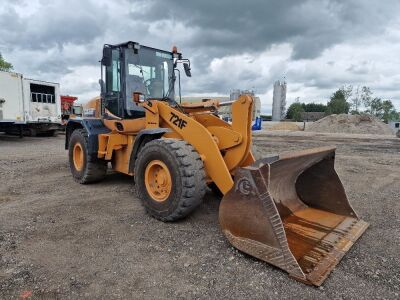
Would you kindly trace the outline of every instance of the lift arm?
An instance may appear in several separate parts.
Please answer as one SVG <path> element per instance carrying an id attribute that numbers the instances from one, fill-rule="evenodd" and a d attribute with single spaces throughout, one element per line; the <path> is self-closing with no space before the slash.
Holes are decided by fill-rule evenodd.
<path id="1" fill-rule="evenodd" d="M 147 127 L 156 126 L 172 128 L 172 133 L 163 136 L 179 138 L 188 142 L 195 148 L 203 160 L 207 175 L 218 187 L 225 195 L 233 186 L 232 174 L 236 168 L 245 162 L 250 163 L 254 161 L 250 152 L 251 136 L 251 120 L 253 101 L 250 96 L 244 95 L 232 103 L 233 124 L 231 125 L 214 116 L 205 114 L 186 114 L 172 107 L 164 102 L 154 100 L 143 105 L 146 110 Z M 223 150 L 224 156 L 221 152 L 221 148 L 226 148 Z M 204 107 L 207 107 L 207 103 L 203 103 Z"/>

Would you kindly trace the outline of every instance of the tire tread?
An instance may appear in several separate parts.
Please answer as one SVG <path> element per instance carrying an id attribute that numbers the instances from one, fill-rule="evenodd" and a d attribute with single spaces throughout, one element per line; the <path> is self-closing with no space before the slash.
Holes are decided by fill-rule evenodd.
<path id="1" fill-rule="evenodd" d="M 82 136 L 85 143 L 85 149 L 86 153 L 85 154 L 87 158 L 86 163 L 86 169 L 83 174 L 80 178 L 74 176 L 74 180 L 79 183 L 84 184 L 98 182 L 102 180 L 106 176 L 107 170 L 107 162 L 103 160 L 97 158 L 97 156 L 88 153 L 87 149 L 88 141 L 88 135 L 86 129 L 76 129 L 71 135 L 71 141 L 74 134 L 78 134 Z"/>
<path id="2" fill-rule="evenodd" d="M 148 213 L 155 218 L 165 222 L 175 221 L 183 218 L 190 214 L 196 207 L 200 205 L 206 192 L 206 177 L 203 163 L 199 155 L 192 145 L 182 140 L 170 139 L 156 139 L 148 143 L 140 149 L 138 156 L 138 162 L 146 151 L 163 151 L 167 150 L 169 152 L 175 157 L 178 164 L 177 169 L 178 167 L 182 180 L 182 192 L 176 208 L 172 213 L 167 216 L 161 216 L 149 209 L 144 205 Z M 136 186 L 138 197 L 141 198 L 146 191 L 139 191 Z M 136 162 L 134 174 L 139 174 L 138 165 Z"/>

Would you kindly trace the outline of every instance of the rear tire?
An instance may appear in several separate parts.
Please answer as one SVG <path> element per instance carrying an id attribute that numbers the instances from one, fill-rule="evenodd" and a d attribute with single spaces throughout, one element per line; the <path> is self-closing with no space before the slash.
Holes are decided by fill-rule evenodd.
<path id="1" fill-rule="evenodd" d="M 150 215 L 162 221 L 173 221 L 184 218 L 189 214 L 202 202 L 206 189 L 205 173 L 202 160 L 199 155 L 192 146 L 184 141 L 172 139 L 156 139 L 145 144 L 141 149 L 135 162 L 134 174 L 135 178 L 136 191 L 144 206 Z M 155 163 L 157 165 L 155 174 L 161 174 L 161 181 L 151 182 L 150 172 Z M 157 194 L 157 187 L 158 183 L 161 187 L 161 193 Z M 170 188 L 167 183 L 163 187 L 164 182 L 171 182 Z M 168 177 L 168 181 L 163 179 Z"/>
<path id="2" fill-rule="evenodd" d="M 69 163 L 72 175 L 75 181 L 82 184 L 97 182 L 101 180 L 106 176 L 107 168 L 107 162 L 103 160 L 97 158 L 97 156 L 88 153 L 88 136 L 86 130 L 82 129 L 76 129 L 71 135 L 69 145 Z"/>
<path id="3" fill-rule="evenodd" d="M 37 135 L 37 130 L 33 128 L 30 128 L 29 131 L 29 136 L 32 137 L 36 137 Z"/>
<path id="4" fill-rule="evenodd" d="M 46 132 L 44 136 L 49 137 L 53 137 L 57 136 L 57 131 L 55 130 L 50 130 Z"/>

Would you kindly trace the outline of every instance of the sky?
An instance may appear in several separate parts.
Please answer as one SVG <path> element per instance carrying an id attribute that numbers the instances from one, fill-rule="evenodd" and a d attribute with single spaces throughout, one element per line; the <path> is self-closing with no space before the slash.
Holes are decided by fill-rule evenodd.
<path id="1" fill-rule="evenodd" d="M 61 93 L 77 96 L 82 103 L 99 94 L 100 61 L 103 44 L 121 43 L 131 40 L 147 46 L 168 50 L 175 44 L 183 55 L 191 60 L 192 78 L 182 78 L 182 94 L 186 96 L 228 96 L 231 89 L 253 89 L 261 99 L 263 113 L 271 113 L 273 82 L 284 79 L 287 83 L 287 104 L 293 103 L 298 96 L 301 102 L 326 103 L 334 91 L 344 85 L 369 86 L 374 96 L 392 100 L 396 108 L 400 111 L 400 0 L 375 1 L 369 0 L 282 0 L 278 1 L 258 0 L 237 1 L 217 0 L 186 1 L 182 0 L 122 0 L 118 1 L 88 0 L 51 1 L 47 0 L 1 0 L 0 11 L 0 51 L 5 59 L 14 65 L 14 70 L 31 78 L 61 83 Z"/>

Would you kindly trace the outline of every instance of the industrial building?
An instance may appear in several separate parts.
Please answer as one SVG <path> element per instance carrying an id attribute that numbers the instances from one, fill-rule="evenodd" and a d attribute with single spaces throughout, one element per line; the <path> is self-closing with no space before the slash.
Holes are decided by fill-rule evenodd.
<path id="1" fill-rule="evenodd" d="M 272 121 L 280 121 L 285 118 L 286 104 L 286 95 L 287 85 L 285 81 L 282 82 L 278 80 L 274 84 L 273 95 L 272 116 Z"/>

